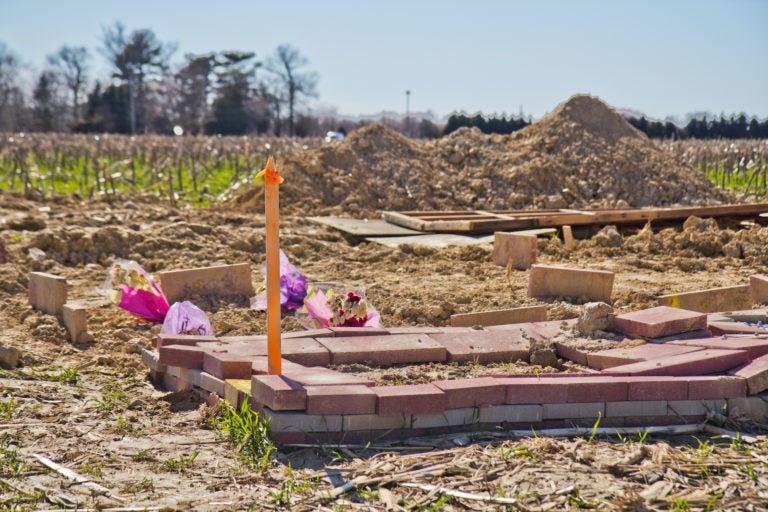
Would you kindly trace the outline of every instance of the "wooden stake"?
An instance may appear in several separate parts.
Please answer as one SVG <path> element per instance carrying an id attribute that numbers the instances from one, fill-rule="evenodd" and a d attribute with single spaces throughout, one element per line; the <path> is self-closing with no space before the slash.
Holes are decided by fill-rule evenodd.
<path id="1" fill-rule="evenodd" d="M 267 319 L 268 365 L 268 374 L 281 374 L 281 340 L 280 336 L 281 318 L 280 289 L 279 238 L 279 185 L 283 180 L 275 166 L 273 158 L 269 157 L 266 168 L 256 176 L 264 176 L 265 180 L 266 241 Z"/>

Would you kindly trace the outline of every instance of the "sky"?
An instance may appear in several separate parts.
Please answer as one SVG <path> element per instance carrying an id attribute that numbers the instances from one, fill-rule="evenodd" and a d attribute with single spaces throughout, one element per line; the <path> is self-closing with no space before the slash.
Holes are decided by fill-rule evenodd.
<path id="1" fill-rule="evenodd" d="M 631 110 L 655 119 L 680 118 L 692 113 L 739 114 L 768 118 L 768 0 L 271 0 L 151 0 L 0 0 L 0 40 L 28 66 L 28 77 L 44 67 L 46 55 L 54 53 L 63 45 L 84 46 L 91 52 L 91 77 L 109 80 L 107 59 L 99 52 L 104 28 L 122 22 L 128 31 L 151 28 L 160 41 L 178 46 L 171 61 L 180 66 L 185 55 L 227 50 L 253 51 L 262 62 L 281 44 L 293 45 L 309 62 L 304 70 L 318 73 L 318 97 L 305 106 L 315 113 L 332 111 L 340 115 L 372 115 L 384 111 L 417 113 L 430 111 L 439 118 L 458 112 L 540 118 L 575 94 L 592 94 L 618 110 Z"/>

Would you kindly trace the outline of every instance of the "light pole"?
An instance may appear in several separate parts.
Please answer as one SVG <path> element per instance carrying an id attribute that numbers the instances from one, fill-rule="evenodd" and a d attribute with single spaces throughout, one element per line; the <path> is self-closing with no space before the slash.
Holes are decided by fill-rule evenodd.
<path id="1" fill-rule="evenodd" d="M 411 92 L 410 90 L 406 90 L 405 92 L 406 96 L 406 112 L 405 125 L 406 136 L 410 136 L 410 123 L 409 108 L 410 96 Z"/>

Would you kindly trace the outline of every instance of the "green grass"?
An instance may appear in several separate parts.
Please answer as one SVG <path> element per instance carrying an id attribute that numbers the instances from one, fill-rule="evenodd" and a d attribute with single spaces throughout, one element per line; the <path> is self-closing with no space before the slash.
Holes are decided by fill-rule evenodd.
<path id="1" fill-rule="evenodd" d="M 246 400 L 238 410 L 225 403 L 224 413 L 213 420 L 213 425 L 228 442 L 230 446 L 236 450 L 242 459 L 257 468 L 263 470 L 267 468 L 276 448 L 269 435 L 269 428 L 268 421 L 250 408 Z"/>

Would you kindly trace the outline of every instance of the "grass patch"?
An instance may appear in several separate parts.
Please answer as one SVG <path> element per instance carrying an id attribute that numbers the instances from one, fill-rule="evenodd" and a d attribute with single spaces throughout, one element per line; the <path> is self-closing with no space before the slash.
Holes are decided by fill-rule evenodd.
<path id="1" fill-rule="evenodd" d="M 241 457 L 245 461 L 257 468 L 263 470 L 267 468 L 276 448 L 269 435 L 268 421 L 250 408 L 245 400 L 238 410 L 225 403 L 223 414 L 213 419 L 213 425 Z"/>

